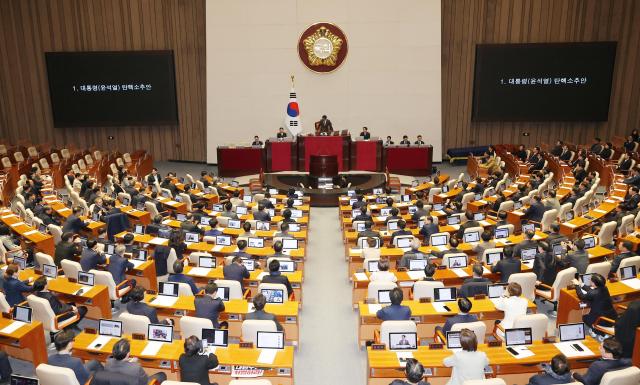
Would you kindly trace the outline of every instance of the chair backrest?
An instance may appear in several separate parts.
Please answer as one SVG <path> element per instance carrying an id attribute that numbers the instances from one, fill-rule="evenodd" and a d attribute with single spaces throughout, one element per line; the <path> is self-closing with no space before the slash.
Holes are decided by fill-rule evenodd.
<path id="1" fill-rule="evenodd" d="M 49 224 L 47 227 L 50 234 L 53 236 L 54 242 L 57 245 L 61 240 L 62 232 L 62 228 L 59 226 L 53 224 Z"/>
<path id="2" fill-rule="evenodd" d="M 611 221 L 602 225 L 602 226 L 598 234 L 599 244 L 602 246 L 604 246 L 612 244 L 614 240 L 614 235 L 617 225 L 616 221 Z"/>
<path id="3" fill-rule="evenodd" d="M 367 289 L 367 298 L 372 298 L 378 300 L 378 292 L 381 290 L 391 290 L 397 287 L 396 283 L 392 282 L 382 281 L 373 281 L 369 283 Z"/>
<path id="4" fill-rule="evenodd" d="M 185 204 L 188 211 L 191 211 L 192 207 L 192 202 L 189 195 L 185 193 L 179 193 L 178 195 Z"/>
<path id="5" fill-rule="evenodd" d="M 558 210 L 554 209 L 552 209 L 544 212 L 543 216 L 541 220 L 541 230 L 544 231 L 550 231 L 550 228 L 553 223 L 557 218 L 558 216 Z"/>
<path id="6" fill-rule="evenodd" d="M 25 160 L 23 155 L 22 152 L 18 151 L 14 153 L 14 159 L 19 163 L 24 162 L 24 160 Z"/>
<path id="7" fill-rule="evenodd" d="M 159 213 L 156 206 L 154 202 L 148 201 L 146 202 L 145 203 L 145 208 L 148 213 L 149 211 L 149 213 L 152 218 L 158 215 L 159 215 Z"/>
<path id="8" fill-rule="evenodd" d="M 44 264 L 52 265 L 55 265 L 53 258 L 49 255 L 45 253 L 41 252 L 36 252 L 35 256 L 36 263 L 41 269 Z"/>
<path id="9" fill-rule="evenodd" d="M 92 269 L 90 273 L 94 274 L 95 284 L 103 285 L 107 287 L 108 289 L 110 299 L 113 301 L 117 300 L 119 298 L 116 292 L 116 284 L 111 273 L 107 271 L 98 270 Z"/>
<path id="10" fill-rule="evenodd" d="M 471 192 L 467 193 L 465 193 L 462 197 L 461 203 L 462 205 L 462 210 L 466 210 L 467 204 L 467 203 L 472 201 L 474 199 L 475 195 L 475 193 Z"/>
<path id="11" fill-rule="evenodd" d="M 175 273 L 174 268 L 173 270 L 173 265 L 178 259 L 176 252 L 174 248 L 171 248 L 169 254 L 167 258 L 167 269 L 168 273 Z"/>
<path id="12" fill-rule="evenodd" d="M 78 272 L 82 271 L 82 267 L 81 266 L 78 262 L 67 259 L 63 259 L 60 263 L 65 276 L 69 278 L 77 278 L 78 274 Z"/>
<path id="13" fill-rule="evenodd" d="M 624 259 L 621 261 L 617 272 L 616 272 L 618 277 L 621 277 L 620 273 L 621 269 L 622 269 L 629 266 L 634 266 L 636 267 L 636 271 L 640 271 L 640 256 L 632 256 L 634 257 L 629 257 Z"/>
<path id="14" fill-rule="evenodd" d="M 181 296 L 192 296 L 197 293 L 192 293 L 192 290 L 189 284 L 182 282 L 178 282 L 178 295 Z"/>
<path id="15" fill-rule="evenodd" d="M 620 225 L 618 228 L 618 232 L 620 236 L 624 236 L 633 232 L 634 230 L 634 220 L 635 216 L 633 214 L 629 214 L 629 215 L 624 216 L 621 221 Z"/>
<path id="16" fill-rule="evenodd" d="M 149 318 L 145 316 L 132 314 L 124 312 L 117 318 L 122 322 L 123 334 L 132 334 L 134 333 L 147 335 L 148 330 L 148 326 L 150 322 Z"/>
<path id="17" fill-rule="evenodd" d="M 94 163 L 93 159 L 90 154 L 86 154 L 84 158 L 87 165 L 92 166 Z"/>
<path id="18" fill-rule="evenodd" d="M 440 288 L 444 287 L 444 283 L 440 281 L 416 281 L 413 287 L 413 297 L 415 301 L 419 301 L 420 298 L 434 298 L 434 288 Z"/>
<path id="19" fill-rule="evenodd" d="M 547 328 L 549 321 L 548 317 L 544 314 L 532 314 L 522 315 L 518 317 L 514 320 L 514 328 L 532 328 L 532 341 L 541 341 L 546 335 Z"/>
<path id="20" fill-rule="evenodd" d="M 277 328 L 275 322 L 270 320 L 243 320 L 241 328 L 241 340 L 244 342 L 251 342 L 255 344 L 257 341 L 257 332 L 260 331 L 276 332 Z"/>
<path id="21" fill-rule="evenodd" d="M 559 271 L 554 282 L 552 286 L 554 290 L 554 296 L 550 301 L 557 302 L 559 298 L 561 289 L 565 288 L 571 284 L 577 272 L 576 268 L 570 267 L 563 270 Z"/>
<path id="22" fill-rule="evenodd" d="M 415 322 L 410 320 L 405 321 L 403 320 L 401 321 L 382 321 L 380 328 L 380 339 L 381 343 L 385 344 L 389 349 L 389 333 L 417 333 L 417 326 Z"/>
<path id="23" fill-rule="evenodd" d="M 284 284 L 268 283 L 260 283 L 258 287 L 258 292 L 260 292 L 264 289 L 268 289 L 283 290 L 283 302 L 287 302 L 289 298 L 288 299 L 287 289 L 285 285 Z"/>
<path id="24" fill-rule="evenodd" d="M 610 271 L 611 267 L 611 263 L 609 262 L 601 262 L 599 263 L 593 263 L 588 265 L 585 273 L 590 274 L 597 273 L 603 276 L 603 277 L 607 277 Z"/>
<path id="25" fill-rule="evenodd" d="M 211 320 L 206 318 L 193 317 L 189 316 L 182 316 L 180 319 L 180 327 L 182 339 L 185 339 L 193 335 L 201 339 L 202 337 L 202 328 L 213 329 L 213 324 Z"/>
<path id="26" fill-rule="evenodd" d="M 457 323 L 452 326 L 451 331 L 459 331 L 466 328 L 472 330 L 476 335 L 478 344 L 484 343 L 486 331 L 486 324 L 480 320 L 475 322 L 461 323 Z"/>
<path id="27" fill-rule="evenodd" d="M 601 380 L 600 385 L 637 385 L 640 381 L 640 368 L 633 366 L 624 369 L 609 371 L 605 373 Z"/>
<path id="28" fill-rule="evenodd" d="M 537 278 L 535 273 L 531 272 L 526 273 L 516 273 L 509 276 L 508 283 L 515 282 L 521 285 L 522 291 L 522 296 L 532 301 L 535 299 L 535 286 Z"/>
<path id="29" fill-rule="evenodd" d="M 429 189 L 428 199 L 428 203 L 433 203 L 433 198 L 434 196 L 439 194 L 442 192 L 442 188 L 436 187 Z"/>
<path id="30" fill-rule="evenodd" d="M 57 332 L 58 331 L 55 326 L 55 320 L 56 316 L 52 309 L 48 300 L 44 299 L 32 294 L 32 295 L 27 296 L 27 301 L 33 312 L 32 314 L 32 318 L 39 321 L 43 324 L 45 331 Z"/>
<path id="31" fill-rule="evenodd" d="M 3 157 L 2 160 L 2 166 L 5 168 L 11 168 L 12 166 L 11 162 L 9 157 Z"/>
<path id="32" fill-rule="evenodd" d="M 43 170 L 47 170 L 51 167 L 50 166 L 46 158 L 41 158 L 39 161 L 40 165 Z"/>
<path id="33" fill-rule="evenodd" d="M 506 383 L 503 379 L 499 378 L 492 378 L 490 379 L 472 380 L 468 380 L 464 381 L 462 385 L 506 385 Z"/>
<path id="34" fill-rule="evenodd" d="M 4 293 L 0 293 L 0 312 L 4 312 L 7 313 L 11 311 L 11 306 L 9 305 Z"/>
<path id="35" fill-rule="evenodd" d="M 80 385 L 74 371 L 69 368 L 45 364 L 41 364 L 36 367 L 36 373 L 41 385 Z"/>
<path id="36" fill-rule="evenodd" d="M 381 250 L 378 248 L 366 248 L 362 250 L 362 257 L 366 260 L 379 260 L 381 257 Z"/>
<path id="37" fill-rule="evenodd" d="M 215 281 L 215 282 L 219 288 L 224 287 L 229 288 L 229 299 L 242 299 L 243 295 L 242 288 L 240 282 L 233 280 L 227 280 L 219 279 Z"/>
<path id="38" fill-rule="evenodd" d="M 66 159 L 70 159 L 71 155 L 69 149 L 65 148 L 63 148 L 60 152 L 63 158 Z"/>

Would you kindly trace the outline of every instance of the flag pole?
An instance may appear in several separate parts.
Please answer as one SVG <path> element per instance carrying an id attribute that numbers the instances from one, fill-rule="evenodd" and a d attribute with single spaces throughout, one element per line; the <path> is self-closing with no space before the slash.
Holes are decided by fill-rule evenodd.
<path id="1" fill-rule="evenodd" d="M 295 86 L 295 81 L 294 83 L 295 76 L 293 75 L 289 76 L 291 77 L 292 87 L 293 89 Z"/>

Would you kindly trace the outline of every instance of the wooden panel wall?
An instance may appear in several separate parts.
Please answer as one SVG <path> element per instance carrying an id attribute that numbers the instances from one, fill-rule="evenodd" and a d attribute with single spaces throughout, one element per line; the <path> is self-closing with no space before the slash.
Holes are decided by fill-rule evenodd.
<path id="1" fill-rule="evenodd" d="M 596 136 L 609 139 L 615 135 L 626 135 L 634 128 L 640 128 L 640 1 L 634 0 L 443 0 L 442 5 L 443 141 L 443 149 L 495 143 L 523 143 L 529 145 L 553 142 L 558 139 L 584 144 Z M 611 98 L 609 121 L 597 123 L 535 122 L 471 122 L 475 55 L 475 43 L 514 43 L 567 42 L 571 41 L 618 41 L 618 46 Z M 521 136 L 529 131 L 530 137 Z"/>
<path id="2" fill-rule="evenodd" d="M 151 152 L 155 158 L 206 161 L 205 0 L 1 0 L 0 5 L 0 137 L 14 143 L 20 140 L 27 140 L 36 143 L 52 143 L 59 147 L 71 144 L 85 148 L 95 146 L 102 149 L 117 149 L 123 152 L 143 148 Z M 44 53 L 48 51 L 158 50 L 170 49 L 174 51 L 179 119 L 179 126 L 152 126 L 97 128 L 53 128 Z M 107 140 L 110 135 L 114 136 L 114 140 Z"/>

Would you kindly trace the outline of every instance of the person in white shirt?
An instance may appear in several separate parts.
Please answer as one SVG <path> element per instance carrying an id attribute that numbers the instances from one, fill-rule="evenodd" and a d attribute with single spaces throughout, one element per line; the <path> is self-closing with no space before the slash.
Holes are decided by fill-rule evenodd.
<path id="1" fill-rule="evenodd" d="M 495 302 L 496 309 L 500 310 L 504 312 L 504 317 L 501 324 L 504 329 L 508 329 L 513 328 L 515 320 L 520 316 L 527 314 L 528 300 L 522 296 L 522 290 L 521 285 L 515 282 L 510 282 L 502 297 L 498 298 Z"/>
<path id="2" fill-rule="evenodd" d="M 371 238 L 371 237 L 366 240 L 368 247 L 362 249 L 362 255 L 364 259 L 375 260 L 379 260 L 380 258 L 380 249 L 375 247 L 377 246 L 376 245 L 378 240 L 377 238 Z"/>
<path id="3" fill-rule="evenodd" d="M 392 282 L 396 283 L 397 279 L 394 273 L 388 271 L 389 269 L 389 260 L 385 258 L 386 259 L 381 259 L 378 263 L 378 267 L 379 271 L 371 273 L 369 278 L 370 282 L 378 281 L 379 282 L 384 281 L 388 282 Z"/>
<path id="4" fill-rule="evenodd" d="M 461 385 L 468 380 L 482 380 L 485 378 L 484 373 L 484 368 L 490 363 L 484 351 L 477 351 L 477 338 L 474 332 L 466 328 L 461 330 L 460 335 L 460 342 L 462 350 L 456 352 L 443 360 L 444 366 L 452 368 L 451 378 L 446 385 Z"/>

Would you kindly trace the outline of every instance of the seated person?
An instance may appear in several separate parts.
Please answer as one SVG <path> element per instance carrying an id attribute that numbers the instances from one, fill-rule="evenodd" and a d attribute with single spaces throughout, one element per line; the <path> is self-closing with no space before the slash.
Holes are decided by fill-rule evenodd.
<path id="1" fill-rule="evenodd" d="M 180 223 L 180 228 L 185 232 L 191 232 L 199 234 L 203 234 L 205 232 L 199 227 L 198 226 L 198 220 L 199 220 L 196 216 L 191 213 L 188 213 L 185 220 Z"/>
<path id="2" fill-rule="evenodd" d="M 374 238 L 378 238 L 382 243 L 382 238 L 379 232 L 372 230 L 373 225 L 373 221 L 366 221 L 364 225 L 365 226 L 365 230 L 358 233 L 357 239 L 362 237 L 367 238 L 371 237 Z"/>
<path id="3" fill-rule="evenodd" d="M 394 145 L 394 143 L 391 136 L 387 136 L 387 137 L 384 143 L 385 146 Z"/>
<path id="4" fill-rule="evenodd" d="M 429 212 L 425 209 L 424 208 L 424 203 L 421 199 L 417 200 L 415 204 L 416 208 L 416 211 L 412 214 L 411 218 L 415 223 L 419 223 L 420 218 L 425 217 L 429 215 Z"/>
<path id="5" fill-rule="evenodd" d="M 407 145 L 407 146 L 411 145 L 411 143 L 409 139 L 408 140 L 408 135 L 403 135 L 402 140 L 402 141 L 398 143 L 401 145 Z"/>
<path id="6" fill-rule="evenodd" d="M 252 228 L 251 223 L 247 221 L 245 221 L 242 226 L 243 231 L 245 231 L 239 236 L 242 237 L 251 237 L 255 235 L 251 232 Z"/>
<path id="7" fill-rule="evenodd" d="M 96 269 L 98 265 L 104 265 L 106 262 L 106 256 L 102 253 L 97 250 L 98 246 L 98 242 L 94 239 L 89 239 L 86 243 L 87 247 L 82 251 L 82 255 L 80 260 L 80 264 L 84 272 L 87 272 L 92 269 Z"/>
<path id="8" fill-rule="evenodd" d="M 267 313 L 264 309 L 266 302 L 266 298 L 263 294 L 259 293 L 254 297 L 252 302 L 256 311 L 249 313 L 245 314 L 245 319 L 248 320 L 252 319 L 255 320 L 270 320 L 275 322 L 278 331 L 283 331 L 283 327 L 278 321 L 276 316 L 270 313 Z"/>
<path id="9" fill-rule="evenodd" d="M 79 384 L 84 385 L 95 372 L 104 368 L 97 360 L 92 360 L 84 364 L 82 359 L 75 357 L 71 354 L 75 337 L 73 332 L 64 330 L 55 335 L 54 342 L 56 353 L 48 357 L 48 364 L 53 366 L 67 368 L 73 370 L 74 373 Z"/>
<path id="10" fill-rule="evenodd" d="M 254 136 L 254 141 L 252 142 L 252 146 L 262 146 L 263 144 L 262 140 L 261 142 L 258 135 Z"/>
<path id="11" fill-rule="evenodd" d="M 406 229 L 407 222 L 401 219 L 397 222 L 398 226 L 398 230 L 394 231 L 391 236 L 390 240 L 390 244 L 393 244 L 395 237 L 400 236 L 409 235 L 413 235 L 411 231 Z"/>
<path id="12" fill-rule="evenodd" d="M 459 292 L 459 297 L 472 297 L 477 294 L 488 294 L 488 285 L 492 283 L 490 279 L 483 277 L 484 269 L 483 265 L 480 263 L 475 263 L 472 267 L 473 276 L 465 280 L 462 285 Z"/>
<path id="13" fill-rule="evenodd" d="M 195 297 L 195 317 L 204 318 L 211 320 L 214 328 L 219 328 L 220 326 L 218 319 L 220 313 L 225 310 L 225 306 L 223 300 L 217 297 L 218 285 L 214 282 L 210 282 L 205 286 L 204 295 Z"/>
<path id="14" fill-rule="evenodd" d="M 480 242 L 473 247 L 473 250 L 476 254 L 478 258 L 481 258 L 484 251 L 488 249 L 495 248 L 495 243 L 492 239 L 492 233 L 486 230 L 482 232 L 481 237 L 481 242 Z"/>
<path id="15" fill-rule="evenodd" d="M 283 127 L 280 127 L 277 134 L 277 138 L 279 139 L 283 139 L 287 137 L 287 133 L 285 131 Z"/>
<path id="16" fill-rule="evenodd" d="M 562 354 L 557 354 L 552 359 L 550 364 L 544 363 L 541 364 L 544 373 L 535 375 L 530 378 L 528 385 L 549 385 L 571 383 L 572 379 L 570 368 L 567 358 Z"/>
<path id="17" fill-rule="evenodd" d="M 178 260 L 174 262 L 173 267 L 174 273 L 170 274 L 168 278 L 168 282 L 187 283 L 191 289 L 193 295 L 197 294 L 200 290 L 197 287 L 193 278 L 184 274 L 183 275 L 184 266 L 181 261 Z"/>
<path id="18" fill-rule="evenodd" d="M 200 354 L 202 347 L 202 341 L 196 336 L 193 335 L 186 338 L 184 344 L 184 353 L 179 357 L 180 379 L 182 382 L 195 383 L 201 385 L 218 385 L 210 383 L 209 376 L 209 371 L 217 367 L 219 363 L 216 355 L 210 352 L 208 355 Z"/>
<path id="19" fill-rule="evenodd" d="M 424 236 L 424 240 L 426 245 L 430 244 L 429 243 L 430 236 L 439 232 L 439 228 L 438 224 L 434 221 L 433 217 L 429 215 L 425 217 L 425 221 L 423 226 L 420 230 L 420 234 Z"/>
<path id="20" fill-rule="evenodd" d="M 219 215 L 222 217 L 226 217 L 232 219 L 238 219 L 238 218 L 237 214 L 233 211 L 233 204 L 230 202 L 226 202 L 224 206 L 224 211 Z"/>
<path id="21" fill-rule="evenodd" d="M 236 245 L 238 249 L 238 251 L 231 254 L 231 255 L 235 256 L 239 256 L 244 259 L 248 259 L 251 258 L 251 255 L 245 251 L 247 247 L 247 241 L 243 239 L 241 239 L 237 241 Z"/>
<path id="22" fill-rule="evenodd" d="M 428 260 L 427 256 L 419 251 L 420 246 L 420 242 L 417 238 L 413 238 L 411 245 L 411 250 L 405 252 L 398 263 L 396 268 L 409 268 L 409 260 Z"/>
<path id="23" fill-rule="evenodd" d="M 161 323 L 158 318 L 156 309 L 143 302 L 145 294 L 145 290 L 142 286 L 137 286 L 131 290 L 129 294 L 130 300 L 126 305 L 126 309 L 128 313 L 147 317 L 149 319 L 150 323 L 157 324 Z M 171 321 L 165 318 L 164 323 L 167 324 L 171 324 Z"/>
<path id="24" fill-rule="evenodd" d="M 213 237 L 224 234 L 223 233 L 223 232 L 217 229 L 218 222 L 216 218 L 217 217 L 211 217 L 209 220 L 209 225 L 212 229 L 205 231 L 204 236 L 213 236 Z"/>
<path id="25" fill-rule="evenodd" d="M 589 366 L 588 371 L 584 375 L 577 373 L 573 373 L 573 378 L 585 385 L 599 385 L 603 376 L 607 372 L 625 368 L 631 365 L 631 360 L 627 358 L 622 358 L 622 345 L 614 338 L 607 338 L 600 344 L 600 350 L 601 358 L 595 361 Z"/>
<path id="26" fill-rule="evenodd" d="M 47 290 L 47 279 L 45 276 L 41 276 L 33 282 L 33 290 L 35 295 L 48 301 L 54 314 L 58 316 L 65 313 L 69 313 L 69 314 L 60 318 L 59 322 L 74 317 L 77 313 L 80 319 L 67 327 L 75 327 L 85 316 L 87 312 L 87 307 L 83 306 L 76 307 L 75 305 L 61 302 L 56 295 Z"/>
<path id="27" fill-rule="evenodd" d="M 392 207 L 390 211 L 390 216 L 387 217 L 385 221 L 385 224 L 387 224 L 391 221 L 401 220 L 403 218 L 399 215 L 399 211 L 396 207 Z M 386 199 L 390 199 L 392 198 L 388 198 Z"/>
<path id="28" fill-rule="evenodd" d="M 372 216 L 368 214 L 367 206 L 365 205 L 361 207 L 360 208 L 360 214 L 353 219 L 353 221 L 370 221 L 372 220 Z"/>
<path id="29" fill-rule="evenodd" d="M 253 213 L 253 217 L 255 220 L 262 221 L 270 222 L 271 221 L 271 217 L 269 213 L 269 212 L 266 211 L 266 207 L 263 203 L 259 203 L 258 206 L 258 211 Z"/>
<path id="30" fill-rule="evenodd" d="M 483 380 L 485 377 L 484 368 L 489 365 L 489 361 L 485 352 L 477 350 L 477 338 L 474 332 L 468 329 L 462 329 L 460 335 L 460 344 L 462 349 L 447 357 L 443 361 L 444 366 L 452 368 L 451 377 L 447 385 L 463 385 L 465 381 L 472 380 Z"/>
<path id="31" fill-rule="evenodd" d="M 601 317 L 605 317 L 616 320 L 618 315 L 613 306 L 612 298 L 606 285 L 606 279 L 598 273 L 591 274 L 591 282 L 589 286 L 585 285 L 581 286 L 579 281 L 575 280 L 573 282 L 575 286 L 576 294 L 580 300 L 588 305 L 589 310 L 588 314 L 583 314 L 582 319 L 586 326 L 592 328 L 597 319 Z M 591 329 L 591 335 L 594 337 L 601 332 Z M 603 326 L 613 326 L 606 323 L 602 323 Z"/>
<path id="32" fill-rule="evenodd" d="M 153 222 L 148 225 L 147 225 L 145 230 L 146 234 L 156 236 L 158 235 L 159 231 L 163 226 L 162 222 L 164 219 L 161 215 L 157 215 L 155 216 L 154 216 L 152 221 Z"/>
<path id="33" fill-rule="evenodd" d="M 507 283 L 511 275 L 517 273 L 521 273 L 522 265 L 520 260 L 514 258 L 513 254 L 513 250 L 514 250 L 512 246 L 506 246 L 503 250 L 504 258 L 493 265 L 491 269 L 492 273 L 500 273 L 500 283 Z"/>
<path id="34" fill-rule="evenodd" d="M 468 298 L 463 297 L 458 299 L 457 302 L 459 309 L 459 313 L 452 317 L 448 317 L 444 325 L 441 329 L 444 335 L 446 336 L 447 331 L 451 331 L 452 326 L 458 323 L 467 323 L 479 321 L 478 320 L 477 316 L 469 313 L 472 308 L 472 303 Z"/>
<path id="35" fill-rule="evenodd" d="M 425 276 L 426 277 L 422 280 L 427 281 L 436 281 L 433 277 L 436 271 L 436 267 L 434 264 L 430 263 L 429 263 L 425 266 L 424 270 Z"/>
<path id="36" fill-rule="evenodd" d="M 381 308 L 376 314 L 377 318 L 383 321 L 390 320 L 409 320 L 411 316 L 411 309 L 407 306 L 401 305 L 403 298 L 403 293 L 401 289 L 396 287 L 389 294 L 391 302 L 391 305 Z"/>
<path id="37" fill-rule="evenodd" d="M 161 383 L 167 379 L 166 373 L 158 372 L 149 377 L 140 364 L 137 359 L 130 359 L 130 342 L 123 338 L 114 344 L 112 351 L 112 356 L 107 359 L 104 370 L 108 372 L 113 372 L 122 374 L 137 380 L 137 385 L 147 385 L 151 379 L 154 379 Z"/>
<path id="38" fill-rule="evenodd" d="M 495 301 L 495 306 L 497 310 L 502 310 L 504 313 L 503 319 L 500 323 L 504 329 L 508 329 L 513 328 L 514 322 L 520 316 L 527 314 L 528 300 L 522 296 L 522 290 L 521 285 L 515 282 L 508 283 L 508 285 L 502 296 Z"/>
<path id="39" fill-rule="evenodd" d="M 370 273 L 369 282 L 379 281 L 394 282 L 398 281 L 394 273 L 388 271 L 390 266 L 389 260 L 385 258 L 378 260 L 378 271 Z"/>
<path id="40" fill-rule="evenodd" d="M 397 379 L 392 381 L 390 385 L 430 385 L 424 378 L 425 372 L 423 365 L 414 358 L 410 358 L 406 360 L 405 371 L 406 381 L 401 380 Z"/>
<path id="41" fill-rule="evenodd" d="M 232 263 L 223 267 L 223 276 L 225 280 L 234 280 L 240 282 L 241 288 L 243 284 L 243 279 L 247 279 L 250 277 L 250 273 L 244 265 L 242 256 L 237 255 L 232 258 Z"/>
<path id="42" fill-rule="evenodd" d="M 286 223 L 283 221 L 280 226 L 280 232 L 275 233 L 274 238 L 280 237 L 281 238 L 294 238 L 289 232 L 290 227 L 288 223 Z"/>
<path id="43" fill-rule="evenodd" d="M 112 275 L 114 281 L 116 285 L 118 285 L 123 282 L 126 278 L 125 272 L 134 268 L 134 265 L 128 259 L 124 257 L 126 246 L 121 244 L 117 244 L 115 248 L 115 253 L 111 255 L 109 259 L 109 263 L 107 269 Z"/>
<path id="44" fill-rule="evenodd" d="M 357 209 L 361 209 L 363 207 L 367 208 L 367 202 L 364 201 L 364 195 L 362 194 L 357 194 L 356 199 L 356 200 L 351 206 L 353 210 Z"/>
<path id="45" fill-rule="evenodd" d="M 280 271 L 280 263 L 278 259 L 272 259 L 269 265 L 269 274 L 263 277 L 261 282 L 264 283 L 283 284 L 287 289 L 287 295 L 289 296 L 293 293 L 293 289 L 289 280 L 287 276 L 283 275 Z"/>
<path id="46" fill-rule="evenodd" d="M 33 278 L 22 281 L 16 278 L 19 270 L 19 266 L 15 264 L 11 264 L 5 269 L 3 287 L 5 296 L 8 304 L 12 307 L 24 301 L 23 293 L 29 293 L 33 291 L 33 287 L 29 286 L 28 283 L 32 282 Z"/>
<path id="47" fill-rule="evenodd" d="M 3 246 L 6 251 L 6 257 L 11 258 L 17 256 L 22 256 L 23 252 L 21 246 L 12 236 L 11 228 L 3 223 L 0 223 L 0 242 Z"/>

